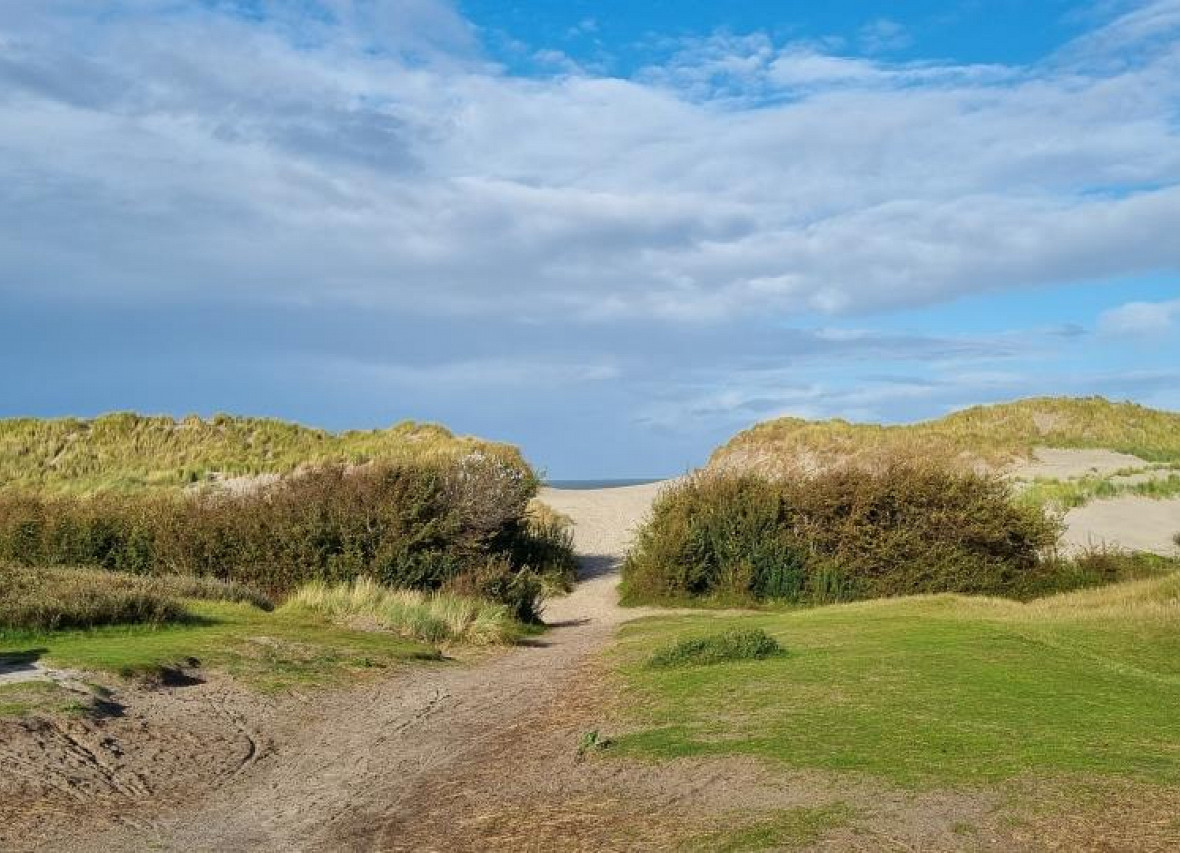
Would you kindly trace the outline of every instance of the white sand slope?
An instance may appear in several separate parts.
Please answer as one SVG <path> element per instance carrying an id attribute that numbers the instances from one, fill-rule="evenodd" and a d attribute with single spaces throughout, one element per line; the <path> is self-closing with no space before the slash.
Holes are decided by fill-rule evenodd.
<path id="1" fill-rule="evenodd" d="M 1111 499 L 1096 501 L 1068 512 L 1065 519 L 1067 527 L 1063 542 L 1067 550 L 1079 550 L 1091 547 L 1112 547 L 1124 549 L 1148 551 L 1165 555 L 1177 554 L 1178 549 L 1172 537 L 1180 531 L 1180 499 L 1157 500 L 1143 497 L 1123 496 Z"/>
<path id="2" fill-rule="evenodd" d="M 1012 478 L 1029 480 L 1037 478 L 1066 479 L 1091 475 L 1108 475 L 1120 470 L 1144 468 L 1150 464 L 1135 456 L 1103 449 L 1075 449 L 1035 448 L 1033 460 L 1012 467 L 1008 473 Z"/>

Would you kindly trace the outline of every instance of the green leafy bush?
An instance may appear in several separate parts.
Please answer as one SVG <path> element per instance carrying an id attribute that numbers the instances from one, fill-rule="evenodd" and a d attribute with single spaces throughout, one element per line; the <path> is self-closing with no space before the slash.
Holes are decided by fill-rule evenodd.
<path id="1" fill-rule="evenodd" d="M 736 661 L 757 660 L 780 654 L 784 651 L 777 641 L 761 629 L 733 629 L 721 633 L 700 637 L 683 639 L 654 653 L 648 660 L 648 666 L 659 668 L 702 665 Z"/>
<path id="2" fill-rule="evenodd" d="M 32 565 L 83 564 L 143 575 L 175 574 L 232 581 L 281 597 L 306 581 L 340 582 L 368 576 L 385 585 L 431 590 L 462 582 L 464 575 L 484 576 L 490 564 L 511 575 L 569 572 L 573 561 L 567 542 L 529 523 L 526 507 L 538 484 L 532 475 L 492 457 L 474 456 L 425 464 L 327 465 L 284 478 L 264 488 L 243 493 L 205 491 L 187 495 L 101 493 L 90 497 L 0 494 L 0 558 Z M 515 609 L 521 610 L 519 583 L 511 590 Z"/>
<path id="3" fill-rule="evenodd" d="M 995 477 L 948 467 L 892 464 L 871 471 L 850 469 L 831 470 L 807 479 L 773 481 L 753 475 L 701 473 L 667 490 L 656 500 L 649 522 L 641 529 L 623 570 L 625 599 L 633 602 L 708 597 L 732 601 L 775 600 L 796 603 L 815 603 L 933 592 L 1009 594 L 1042 565 L 1043 555 L 1054 546 L 1060 531 L 1059 523 L 1034 507 L 1014 503 L 1007 484 Z"/>

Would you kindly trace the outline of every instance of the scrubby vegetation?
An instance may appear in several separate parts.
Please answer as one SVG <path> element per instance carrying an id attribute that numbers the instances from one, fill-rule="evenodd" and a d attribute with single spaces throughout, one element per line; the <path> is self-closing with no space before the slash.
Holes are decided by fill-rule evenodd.
<path id="1" fill-rule="evenodd" d="M 986 465 L 996 467 L 1030 456 L 1034 447 L 1075 448 L 1103 448 L 1127 453 L 1152 462 L 1180 462 L 1180 413 L 1164 412 L 1129 403 L 1116 403 L 1097 398 L 1034 398 L 1006 404 L 973 407 L 934 421 L 894 426 L 850 423 L 839 419 L 817 422 L 788 417 L 767 421 L 740 433 L 713 454 L 709 466 L 716 470 L 755 472 L 777 477 L 809 476 L 820 471 L 841 467 L 872 468 L 895 459 L 907 457 L 963 464 L 967 467 Z"/>
<path id="2" fill-rule="evenodd" d="M 473 597 L 384 587 L 368 578 L 332 585 L 314 581 L 299 589 L 288 601 L 287 607 L 304 608 L 345 624 L 369 623 L 410 638 L 433 644 L 460 643 L 483 645 L 510 643 L 521 636 L 523 627 L 508 606 Z"/>
<path id="3" fill-rule="evenodd" d="M 656 501 L 649 521 L 641 528 L 623 570 L 624 598 L 631 602 L 712 598 L 730 602 L 763 601 L 818 603 L 937 592 L 955 592 L 1020 596 L 1054 586 L 1060 567 L 1045 558 L 1059 536 L 1059 523 L 1036 508 L 1014 502 L 1008 484 L 993 476 L 932 465 L 895 464 L 876 470 L 834 469 L 809 478 L 774 481 L 751 475 L 699 473 L 666 490 Z"/>
<path id="4" fill-rule="evenodd" d="M 759 660 L 782 653 L 782 648 L 776 640 L 761 629 L 732 629 L 720 633 L 681 639 L 656 651 L 648 660 L 648 666 L 664 667 L 693 666 L 747 660 Z"/>
<path id="5" fill-rule="evenodd" d="M 94 569 L 62 567 L 35 567 L 0 562 L 0 631 L 49 631 L 70 628 L 86 628 L 111 624 L 157 624 L 185 619 L 187 615 L 182 599 L 199 599 L 250 603 L 262 609 L 271 609 L 271 603 L 261 595 L 239 585 L 211 579 L 173 576 L 145 577 Z"/>
<path id="6" fill-rule="evenodd" d="M 242 493 L 60 495 L 48 497 L 15 492 L 0 494 L 0 558 L 31 565 L 76 564 L 146 575 L 174 574 L 233 581 L 280 598 L 311 579 L 332 583 L 370 576 L 385 585 L 429 590 L 445 589 L 489 595 L 509 604 L 523 619 L 535 616 L 541 589 L 537 574 L 557 575 L 559 583 L 573 566 L 567 531 L 554 521 L 530 521 L 527 508 L 537 486 L 533 476 L 497 459 L 475 456 L 442 463 L 377 463 L 361 466 L 329 465 L 303 471 L 259 490 Z"/>
<path id="7" fill-rule="evenodd" d="M 288 473 L 304 466 L 332 463 L 362 464 L 374 460 L 393 463 L 450 461 L 475 454 L 499 461 L 524 473 L 531 473 L 516 447 L 466 437 L 457 437 L 441 426 L 406 422 L 385 430 L 333 433 L 272 419 L 217 416 L 207 420 L 193 415 L 181 420 L 119 412 L 94 419 L 0 419 L 0 482 L 9 487 L 48 492 L 140 491 L 144 489 L 171 490 L 226 478 Z"/>

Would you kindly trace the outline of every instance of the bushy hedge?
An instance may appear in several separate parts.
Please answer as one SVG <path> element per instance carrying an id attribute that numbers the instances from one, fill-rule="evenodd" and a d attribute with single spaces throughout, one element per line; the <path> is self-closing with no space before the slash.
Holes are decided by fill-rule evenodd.
<path id="1" fill-rule="evenodd" d="M 804 479 L 774 482 L 752 475 L 698 474 L 668 489 L 655 502 L 650 520 L 641 529 L 623 570 L 625 599 L 643 601 L 712 597 L 724 600 L 770 600 L 813 603 L 924 593 L 952 592 L 1006 595 L 1032 585 L 1029 576 L 1043 570 L 1043 555 L 1056 544 L 1060 524 L 1037 509 L 1013 502 L 1008 486 L 996 477 L 940 467 L 893 464 L 873 471 L 837 470 Z"/>
<path id="2" fill-rule="evenodd" d="M 327 465 L 291 476 L 249 494 L 203 492 L 187 495 L 98 495 L 87 498 L 0 494 L 0 558 L 28 564 L 83 564 L 139 574 L 177 574 L 236 581 L 279 597 L 306 581 L 340 582 L 367 576 L 389 586 L 436 590 L 478 576 L 485 587 L 508 586 L 522 573 L 569 572 L 574 562 L 561 530 L 530 523 L 526 508 L 537 487 L 536 480 L 513 465 L 474 455 L 461 460 L 428 464 Z M 532 605 L 512 602 L 522 614 Z"/>

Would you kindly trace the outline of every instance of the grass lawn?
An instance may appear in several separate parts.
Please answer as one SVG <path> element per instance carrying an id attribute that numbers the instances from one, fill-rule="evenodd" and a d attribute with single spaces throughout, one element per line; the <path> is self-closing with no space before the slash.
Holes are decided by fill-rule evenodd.
<path id="1" fill-rule="evenodd" d="M 359 631 L 337 626 L 312 613 L 287 607 L 269 613 L 246 604 L 187 600 L 186 607 L 196 618 L 191 622 L 158 626 L 130 625 L 46 633 L 0 632 L 0 658 L 6 653 L 37 652 L 40 662 L 54 667 L 144 676 L 195 657 L 203 667 L 222 670 L 247 684 L 263 690 L 280 690 L 294 686 L 333 683 L 352 671 L 391 666 L 411 659 L 438 659 L 438 652 L 430 646 L 380 631 Z"/>
<path id="2" fill-rule="evenodd" d="M 790 768 L 863 772 L 907 788 L 997 783 L 1022 777 L 1097 776 L 1173 786 L 1180 780 L 1180 574 L 1054 597 L 1029 604 L 948 596 L 888 600 L 776 613 L 678 615 L 640 620 L 623 628 L 615 660 L 628 688 L 626 701 L 634 730 L 614 739 L 616 753 L 657 758 L 709 755 L 753 755 L 781 762 Z M 652 653 L 679 640 L 737 628 L 766 630 L 787 653 L 758 660 L 669 668 L 648 665 Z"/>

